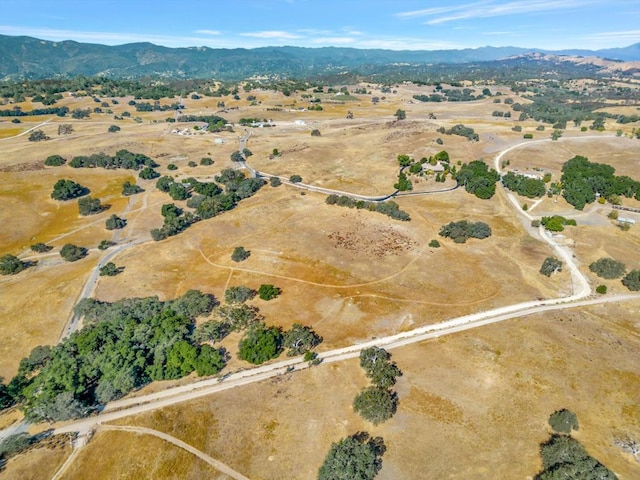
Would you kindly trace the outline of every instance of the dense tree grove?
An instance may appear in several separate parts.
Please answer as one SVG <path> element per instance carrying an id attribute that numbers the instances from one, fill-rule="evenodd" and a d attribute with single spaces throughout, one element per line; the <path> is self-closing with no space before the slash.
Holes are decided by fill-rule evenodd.
<path id="1" fill-rule="evenodd" d="M 485 222 L 469 222 L 463 219 L 462 221 L 454 222 L 442 226 L 439 233 L 440 236 L 453 239 L 455 243 L 465 243 L 467 239 L 472 238 L 482 239 L 490 237 L 492 233 L 491 229 Z"/>
<path id="2" fill-rule="evenodd" d="M 71 180 L 59 179 L 53 187 L 53 191 L 50 197 L 55 200 L 67 200 L 83 196 L 89 194 L 89 189 Z"/>
<path id="3" fill-rule="evenodd" d="M 584 156 L 575 156 L 563 165 L 562 170 L 561 182 L 563 186 L 562 194 L 566 201 L 579 210 L 583 209 L 586 204 L 595 202 L 597 195 L 609 199 L 613 196 L 624 196 L 628 198 L 634 197 L 640 201 L 640 182 L 632 179 L 627 176 L 614 176 L 615 169 L 609 165 L 591 162 Z"/>
<path id="4" fill-rule="evenodd" d="M 370 438 L 366 432 L 361 432 L 345 438 L 333 444 L 318 472 L 318 480 L 372 480 L 380 470 L 382 465 L 382 457 L 386 450 L 382 437 Z"/>
<path id="5" fill-rule="evenodd" d="M 493 169 L 489 169 L 486 163 L 480 160 L 476 160 L 467 164 L 463 164 L 455 177 L 458 186 L 464 186 L 466 191 L 473 194 L 480 199 L 489 199 L 494 195 L 496 183 L 500 180 L 500 176 L 498 172 Z"/>
<path id="6" fill-rule="evenodd" d="M 36 421 L 58 421 L 85 415 L 94 410 L 97 405 L 117 398 L 151 381 L 179 378 L 195 370 L 201 375 L 213 375 L 225 365 L 225 353 L 206 345 L 200 345 L 192 338 L 193 318 L 210 313 L 215 303 L 213 296 L 190 290 L 183 297 L 163 303 L 155 297 L 139 299 L 125 299 L 114 303 L 102 302 L 92 299 L 85 299 L 76 306 L 76 312 L 85 316 L 86 326 L 54 347 L 37 347 L 20 364 L 19 372 L 10 384 L 16 401 L 21 402 L 27 418 Z"/>
<path id="7" fill-rule="evenodd" d="M 362 200 L 356 200 L 348 196 L 341 196 L 332 194 L 327 197 L 325 202 L 329 205 L 337 205 L 350 208 L 363 209 L 376 212 L 381 213 L 397 220 L 406 221 L 410 220 L 409 214 L 399 208 L 399 205 L 395 202 L 391 201 L 381 202 L 370 202 Z"/>
<path id="8" fill-rule="evenodd" d="M 139 170 L 148 167 L 154 168 L 158 166 L 153 160 L 144 154 L 130 152 L 127 150 L 123 149 L 118 151 L 112 156 L 102 153 L 93 154 L 88 156 L 74 156 L 68 165 L 74 168 L 94 168 L 98 167 L 108 169 L 124 169 Z"/>
<path id="9" fill-rule="evenodd" d="M 530 198 L 535 198 L 544 196 L 546 192 L 546 187 L 544 182 L 540 179 L 529 178 L 523 175 L 517 175 L 512 172 L 509 172 L 502 177 L 502 184 L 508 189 L 516 192 L 520 195 Z"/>
<path id="10" fill-rule="evenodd" d="M 626 271 L 626 267 L 624 263 L 610 258 L 601 258 L 589 265 L 589 269 L 601 278 L 610 279 L 614 279 L 622 277 Z"/>

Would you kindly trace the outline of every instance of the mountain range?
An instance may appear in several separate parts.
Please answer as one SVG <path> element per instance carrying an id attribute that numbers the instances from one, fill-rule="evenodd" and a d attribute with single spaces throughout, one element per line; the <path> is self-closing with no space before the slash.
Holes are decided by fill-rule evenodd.
<path id="1" fill-rule="evenodd" d="M 31 37 L 0 35 L 0 79 L 13 80 L 105 75 L 120 78 L 134 78 L 148 76 L 174 78 L 214 78 L 222 80 L 235 80 L 258 76 L 300 77 L 312 75 L 327 75 L 366 67 L 402 65 L 456 64 L 493 61 L 531 53 L 539 53 L 566 56 L 597 57 L 623 61 L 640 61 L 640 42 L 627 47 L 598 50 L 564 50 L 554 51 L 513 47 L 486 47 L 456 50 L 410 51 L 329 47 L 313 48 L 284 46 L 247 49 L 217 49 L 205 47 L 170 48 L 147 43 L 135 43 L 113 46 L 66 41 L 54 42 Z"/>

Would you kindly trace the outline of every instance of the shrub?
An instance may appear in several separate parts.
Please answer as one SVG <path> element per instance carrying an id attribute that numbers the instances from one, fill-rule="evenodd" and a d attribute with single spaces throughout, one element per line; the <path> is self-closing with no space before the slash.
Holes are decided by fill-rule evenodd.
<path id="1" fill-rule="evenodd" d="M 640 270 L 631 270 L 622 280 L 622 284 L 630 290 L 633 291 L 640 291 Z"/>
<path id="2" fill-rule="evenodd" d="M 250 251 L 246 250 L 241 246 L 237 246 L 234 250 L 231 256 L 231 259 L 235 262 L 240 262 L 246 260 L 250 255 Z"/>
<path id="3" fill-rule="evenodd" d="M 79 199 L 78 204 L 80 216 L 81 215 L 85 216 L 100 213 L 104 208 L 99 199 L 91 197 L 86 197 Z"/>
<path id="4" fill-rule="evenodd" d="M 302 182 L 302 177 L 299 175 L 295 175 L 295 174 L 290 176 L 289 181 L 292 183 L 298 183 Z"/>
<path id="5" fill-rule="evenodd" d="M 65 261 L 71 262 L 76 261 L 83 258 L 87 255 L 88 251 L 86 248 L 77 246 L 69 243 L 64 245 L 60 251 L 60 254 Z"/>
<path id="6" fill-rule="evenodd" d="M 601 258 L 589 265 L 589 269 L 601 278 L 610 279 L 614 279 L 622 277 L 626 271 L 626 267 L 624 263 L 610 258 Z"/>
<path id="7" fill-rule="evenodd" d="M 123 184 L 122 195 L 127 196 L 133 195 L 145 191 L 141 187 L 135 184 L 133 184 L 128 181 Z"/>
<path id="8" fill-rule="evenodd" d="M 27 264 L 15 256 L 10 254 L 6 254 L 0 258 L 0 274 L 5 275 L 11 275 L 16 274 L 26 268 Z"/>
<path id="9" fill-rule="evenodd" d="M 106 221 L 106 225 L 105 225 L 107 230 L 121 229 L 125 227 L 127 223 L 126 219 L 121 218 L 114 214 L 113 213 Z"/>
<path id="10" fill-rule="evenodd" d="M 599 294 L 606 294 L 607 292 L 607 286 L 605 285 L 598 285 L 600 286 L 596 287 L 596 292 Z"/>
<path id="11" fill-rule="evenodd" d="M 566 409 L 561 409 L 551 414 L 548 421 L 549 425 L 553 428 L 554 431 L 561 433 L 569 433 L 573 430 L 578 430 L 579 428 L 577 417 L 574 413 Z"/>
<path id="12" fill-rule="evenodd" d="M 200 165 L 207 166 L 212 165 L 214 164 L 214 160 L 213 160 L 209 157 L 202 157 L 200 161 Z"/>
<path id="13" fill-rule="evenodd" d="M 438 240 L 436 239 L 434 239 L 429 242 L 428 246 L 432 248 L 438 248 L 441 246 Z"/>
<path id="14" fill-rule="evenodd" d="M 167 167 L 168 170 L 173 171 L 177 170 L 178 168 L 175 164 L 171 163 L 173 164 L 168 164 Z"/>
<path id="15" fill-rule="evenodd" d="M 244 286 L 233 286 L 228 288 L 225 292 L 225 301 L 228 303 L 243 303 L 251 299 L 256 295 L 256 291 L 248 287 Z"/>
<path id="16" fill-rule="evenodd" d="M 321 136 L 321 132 L 317 129 L 313 129 L 311 132 L 311 136 Z"/>
<path id="17" fill-rule="evenodd" d="M 112 125 L 108 127 L 108 132 L 111 133 L 115 133 L 121 130 L 122 129 L 118 126 L 116 125 Z"/>
<path id="18" fill-rule="evenodd" d="M 117 243 L 110 240 L 102 240 L 98 246 L 97 248 L 100 250 L 105 250 L 114 245 Z"/>
<path id="19" fill-rule="evenodd" d="M 45 141 L 51 139 L 41 130 L 36 130 L 32 132 L 28 138 L 29 141 L 32 142 Z"/>
<path id="20" fill-rule="evenodd" d="M 45 166 L 60 166 L 66 163 L 66 159 L 61 156 L 56 154 L 57 155 L 52 155 L 46 158 L 44 162 Z"/>
<path id="21" fill-rule="evenodd" d="M 113 262 L 109 262 L 100 268 L 99 273 L 100 276 L 114 276 L 120 274 L 123 269 L 123 267 L 117 267 Z"/>
<path id="22" fill-rule="evenodd" d="M 554 273 L 562 271 L 562 262 L 554 257 L 547 257 L 544 261 L 540 269 L 540 273 L 548 277 L 550 277 Z"/>
<path id="23" fill-rule="evenodd" d="M 30 246 L 30 248 L 33 252 L 40 253 L 45 253 L 51 250 L 54 247 L 45 244 L 41 242 L 40 242 Z"/>
<path id="24" fill-rule="evenodd" d="M 523 135 L 523 138 L 526 139 L 531 139 L 533 138 L 533 134 L 531 133 L 527 133 Z"/>
<path id="25" fill-rule="evenodd" d="M 268 301 L 275 298 L 281 294 L 281 289 L 270 284 L 263 284 L 258 288 L 258 293 L 259 297 L 263 300 Z"/>
<path id="26" fill-rule="evenodd" d="M 282 183 L 279 177 L 271 177 L 270 180 L 270 186 L 275 188 L 276 187 L 280 186 Z"/>

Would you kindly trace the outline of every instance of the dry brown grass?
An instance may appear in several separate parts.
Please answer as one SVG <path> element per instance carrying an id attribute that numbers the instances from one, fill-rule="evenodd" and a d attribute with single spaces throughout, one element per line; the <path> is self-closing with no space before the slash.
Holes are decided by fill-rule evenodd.
<path id="1" fill-rule="evenodd" d="M 64 462 L 71 452 L 71 447 L 67 441 L 58 439 L 51 439 L 37 445 L 26 452 L 9 459 L 5 467 L 0 472 L 0 480 L 49 480 Z"/>
<path id="2" fill-rule="evenodd" d="M 89 478 L 96 480 L 109 479 L 127 479 L 192 480 L 206 478 L 217 480 L 224 480 L 230 478 L 220 473 L 205 462 L 180 448 L 154 437 L 126 432 L 98 432 L 83 449 L 64 475 L 65 480 L 82 480 Z"/>

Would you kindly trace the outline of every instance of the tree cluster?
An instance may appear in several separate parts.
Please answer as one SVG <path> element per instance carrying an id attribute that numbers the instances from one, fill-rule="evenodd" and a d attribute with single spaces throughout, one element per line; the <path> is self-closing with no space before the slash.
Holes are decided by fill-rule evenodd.
<path id="1" fill-rule="evenodd" d="M 148 167 L 154 168 L 159 166 L 153 160 L 144 154 L 130 152 L 127 150 L 123 149 L 118 151 L 112 156 L 102 153 L 93 154 L 88 156 L 74 156 L 68 165 L 74 168 L 94 168 L 98 167 L 108 169 L 124 169 L 139 170 Z"/>
<path id="2" fill-rule="evenodd" d="M 573 219 L 568 219 L 559 215 L 554 215 L 547 217 L 542 217 L 541 224 L 548 230 L 552 232 L 560 232 L 564 230 L 564 226 L 576 226 L 577 222 Z"/>
<path id="3" fill-rule="evenodd" d="M 561 180 L 563 187 L 562 194 L 566 201 L 579 210 L 583 209 L 586 204 L 594 202 L 598 195 L 608 199 L 614 196 L 623 196 L 640 200 L 640 182 L 632 179 L 627 176 L 616 176 L 614 168 L 610 165 L 590 162 L 585 156 L 575 156 L 563 165 Z"/>
<path id="4" fill-rule="evenodd" d="M 610 258 L 603 257 L 589 265 L 589 269 L 601 278 L 610 279 L 614 279 L 622 277 L 626 271 L 626 267 L 624 263 Z"/>
<path id="5" fill-rule="evenodd" d="M 465 243 L 467 239 L 472 238 L 482 239 L 490 237 L 492 233 L 491 229 L 485 222 L 471 222 L 464 220 L 456 222 L 451 222 L 447 225 L 443 225 L 439 231 L 439 235 L 446 238 L 451 238 L 456 243 Z"/>
<path id="6" fill-rule="evenodd" d="M 470 141 L 479 141 L 479 135 L 475 132 L 473 128 L 464 126 L 463 124 L 458 124 L 448 129 L 441 127 L 437 132 L 442 133 L 449 135 L 456 135 L 461 136 L 466 138 Z"/>
<path id="7" fill-rule="evenodd" d="M 54 184 L 52 195 L 51 193 L 51 198 L 55 200 L 67 200 L 79 197 L 86 195 L 90 192 L 89 189 L 71 180 L 60 179 Z"/>
<path id="8" fill-rule="evenodd" d="M 12 381 L 17 400 L 21 402 L 27 418 L 31 420 L 58 421 L 85 415 L 94 410 L 98 405 L 115 399 L 151 381 L 179 378 L 195 370 L 202 376 L 216 374 L 225 364 L 225 353 L 206 345 L 200 345 L 192 339 L 193 318 L 198 315 L 209 314 L 215 303 L 213 296 L 190 290 L 183 297 L 167 302 L 160 302 L 157 298 L 137 299 L 125 299 L 113 304 L 85 298 L 75 309 L 86 317 L 87 325 L 54 347 L 37 347 L 28 358 L 21 362 L 18 374 Z"/>
<path id="9" fill-rule="evenodd" d="M 330 205 L 335 205 L 359 209 L 364 209 L 384 214 L 394 219 L 404 221 L 410 221 L 410 216 L 406 212 L 400 209 L 398 204 L 392 201 L 382 202 L 370 202 L 362 200 L 356 200 L 348 196 L 342 196 L 331 194 L 326 199 L 326 203 Z"/>
<path id="10" fill-rule="evenodd" d="M 517 175 L 512 172 L 509 172 L 502 177 L 502 182 L 505 187 L 506 188 L 528 198 L 534 198 L 543 197 L 546 192 L 546 187 L 544 182 L 540 179 L 530 178 L 523 175 Z"/>
<path id="11" fill-rule="evenodd" d="M 377 347 L 370 347 L 361 351 L 360 358 L 360 365 L 373 385 L 367 387 L 357 394 L 353 403 L 354 410 L 359 413 L 362 417 L 376 425 L 384 422 L 393 416 L 397 409 L 398 400 L 396 392 L 390 389 L 396 383 L 396 377 L 401 376 L 402 373 L 395 363 L 390 361 L 391 355 L 384 349 Z"/>
<path id="12" fill-rule="evenodd" d="M 464 186 L 466 191 L 473 194 L 480 199 L 490 199 L 495 193 L 496 183 L 500 180 L 500 176 L 497 171 L 488 167 L 487 164 L 480 160 L 475 160 L 468 164 L 464 164 L 456 174 L 455 178 L 458 186 Z"/>

